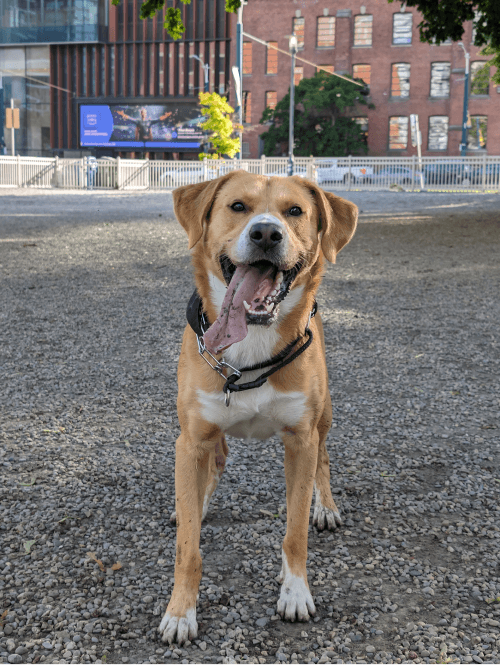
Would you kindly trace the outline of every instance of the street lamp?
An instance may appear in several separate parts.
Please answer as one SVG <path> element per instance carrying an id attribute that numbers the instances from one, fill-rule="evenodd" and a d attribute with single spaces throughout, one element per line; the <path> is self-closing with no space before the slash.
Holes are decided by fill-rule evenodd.
<path id="1" fill-rule="evenodd" d="M 240 127 L 239 136 L 240 150 L 236 157 L 241 163 L 242 157 L 242 144 L 243 134 L 242 130 L 243 122 L 243 109 L 242 98 L 243 94 L 242 90 L 243 72 L 243 7 L 246 3 L 242 0 L 241 4 L 237 11 L 236 40 L 236 65 L 237 73 L 235 72 L 235 68 L 233 66 L 233 75 L 235 79 L 236 88 L 237 92 L 239 87 L 239 105 L 236 110 Z M 237 93 L 237 100 L 238 98 L 238 91 Z"/>
<path id="2" fill-rule="evenodd" d="M 209 92 L 209 69 L 210 69 L 209 65 L 204 63 L 203 59 L 199 56 L 195 54 L 191 54 L 189 58 L 194 58 L 198 60 L 201 64 L 204 70 L 204 90 L 205 92 Z"/>
<path id="3" fill-rule="evenodd" d="M 289 125 L 289 149 L 288 172 L 288 176 L 292 176 L 294 169 L 294 159 L 293 155 L 294 143 L 294 102 L 295 84 L 294 80 L 295 64 L 295 58 L 298 47 L 297 37 L 293 34 L 289 37 L 289 48 L 291 55 L 291 71 L 290 94 Z"/>
<path id="4" fill-rule="evenodd" d="M 470 58 L 470 53 L 466 51 L 463 43 L 459 41 L 459 45 L 463 49 L 465 57 L 465 69 L 464 92 L 463 110 L 462 129 L 462 136 L 460 148 L 461 148 L 461 156 L 466 157 L 467 143 L 468 110 L 469 86 Z"/>

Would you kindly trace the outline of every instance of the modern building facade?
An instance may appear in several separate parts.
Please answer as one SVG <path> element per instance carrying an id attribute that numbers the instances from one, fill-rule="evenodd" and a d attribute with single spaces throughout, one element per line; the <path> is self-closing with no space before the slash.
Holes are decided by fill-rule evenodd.
<path id="1" fill-rule="evenodd" d="M 422 155 L 460 155 L 465 67 L 464 51 L 458 43 L 435 45 L 420 42 L 418 28 L 421 18 L 417 11 L 400 2 L 389 3 L 385 0 L 359 0 L 347 3 L 336 0 L 251 0 L 243 10 L 243 31 L 288 52 L 288 36 L 294 33 L 298 39 L 298 56 L 334 72 L 362 79 L 370 86 L 369 100 L 376 106 L 372 111 L 363 106 L 352 108 L 350 113 L 367 132 L 368 154 L 410 156 L 417 152 L 410 142 L 410 114 L 418 114 L 422 138 Z M 243 89 L 244 119 L 243 156 L 260 157 L 263 142 L 258 138 L 267 128 L 259 123 L 264 109 L 277 103 L 289 90 L 291 60 L 289 56 L 244 36 L 243 59 Z M 471 56 L 471 92 L 469 104 L 470 125 L 467 148 L 472 152 L 485 151 L 489 154 L 500 154 L 500 89 L 478 73 L 488 58 L 480 54 L 480 49 L 472 45 L 472 24 L 467 24 L 462 42 Z M 314 75 L 316 67 L 297 60 L 294 74 L 295 82 Z"/>
<path id="2" fill-rule="evenodd" d="M 7 102 L 12 96 L 21 110 L 21 129 L 17 131 L 17 149 L 23 154 L 75 154 L 82 149 L 81 123 L 81 109 L 103 107 L 134 110 L 135 115 L 127 118 L 124 110 L 118 111 L 123 119 L 122 134 L 127 128 L 141 126 L 141 115 L 151 117 L 151 109 L 179 109 L 196 106 L 198 92 L 204 88 L 203 69 L 195 55 L 210 65 L 210 90 L 228 94 L 230 59 L 230 18 L 225 11 L 225 0 L 193 0 L 189 6 L 177 0 L 167 0 L 164 10 L 153 19 L 140 20 L 141 0 L 122 0 L 119 6 L 112 6 L 108 0 L 0 0 L 1 21 L 0 38 L 0 68 Z M 139 156 L 154 153 L 166 158 L 174 156 L 194 157 L 198 150 L 185 142 L 181 145 L 172 140 L 169 148 L 161 147 L 159 142 L 132 148 L 133 141 L 118 141 L 122 147 L 94 146 L 91 151 L 96 154 Z M 165 8 L 175 6 L 181 9 L 186 30 L 182 39 L 175 41 L 166 33 L 163 26 Z"/>

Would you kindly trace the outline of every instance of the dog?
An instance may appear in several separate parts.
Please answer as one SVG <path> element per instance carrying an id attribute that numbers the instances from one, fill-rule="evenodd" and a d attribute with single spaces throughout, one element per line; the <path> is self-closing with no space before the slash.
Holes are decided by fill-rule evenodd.
<path id="1" fill-rule="evenodd" d="M 199 548 L 201 523 L 222 474 L 228 453 L 225 435 L 263 440 L 279 433 L 284 444 L 287 503 L 287 527 L 282 546 L 282 585 L 276 611 L 287 621 L 306 621 L 316 612 L 306 573 L 308 522 L 313 493 L 315 497 L 313 522 L 319 530 L 336 528 L 342 521 L 332 496 L 326 439 L 332 418 L 321 316 L 316 312 L 315 295 L 323 275 L 324 261 L 335 262 L 336 254 L 352 239 L 357 223 L 357 206 L 299 177 L 267 177 L 236 170 L 215 180 L 180 187 L 173 192 L 174 214 L 187 233 L 197 289 L 190 303 L 178 368 L 178 411 L 181 433 L 176 443 L 175 479 L 177 535 L 174 590 L 158 631 L 163 642 L 182 644 L 197 637 L 196 602 L 203 567 Z"/>

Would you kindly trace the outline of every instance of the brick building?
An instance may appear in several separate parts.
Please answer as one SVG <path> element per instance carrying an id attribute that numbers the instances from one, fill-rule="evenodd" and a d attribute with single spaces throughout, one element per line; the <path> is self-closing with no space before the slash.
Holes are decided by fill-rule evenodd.
<path id="1" fill-rule="evenodd" d="M 288 51 L 288 36 L 294 31 L 298 38 L 299 46 L 298 56 L 338 73 L 363 79 L 370 87 L 370 100 L 375 106 L 374 111 L 362 106 L 352 109 L 351 113 L 366 130 L 369 154 L 411 156 L 417 152 L 411 145 L 409 117 L 413 112 L 419 115 L 423 155 L 460 155 L 465 65 L 464 53 L 458 42 L 435 45 L 420 42 L 418 28 L 421 18 L 417 11 L 399 2 L 389 3 L 385 0 L 358 0 L 348 3 L 332 0 L 251 0 L 243 9 L 243 31 Z M 264 107 L 275 105 L 289 90 L 291 59 L 287 56 L 244 36 L 243 65 L 243 91 L 244 119 L 243 156 L 257 158 L 262 153 L 262 142 L 258 136 L 267 129 L 259 123 Z M 464 45 L 471 55 L 471 93 L 469 107 L 471 122 L 468 141 L 469 151 L 500 155 L 500 88 L 475 75 L 487 58 L 479 54 L 480 49 L 472 45 L 472 24 L 467 24 L 463 40 Z M 315 67 L 296 60 L 295 81 L 314 75 Z M 235 44 L 233 40 L 231 60 L 235 61 Z"/>

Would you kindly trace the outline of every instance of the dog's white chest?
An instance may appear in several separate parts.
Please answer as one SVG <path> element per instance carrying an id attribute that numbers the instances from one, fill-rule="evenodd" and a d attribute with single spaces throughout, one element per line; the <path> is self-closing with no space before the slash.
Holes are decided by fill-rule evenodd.
<path id="1" fill-rule="evenodd" d="M 300 392 L 285 393 L 277 391 L 267 383 L 260 387 L 239 393 L 232 393 L 229 407 L 225 405 L 225 397 L 223 393 L 209 393 L 198 389 L 198 399 L 200 403 L 202 417 L 209 422 L 216 424 L 226 433 L 232 436 L 245 439 L 254 438 L 264 440 L 277 433 L 287 426 L 292 427 L 300 421 L 304 413 L 305 407 L 305 395 Z"/>

